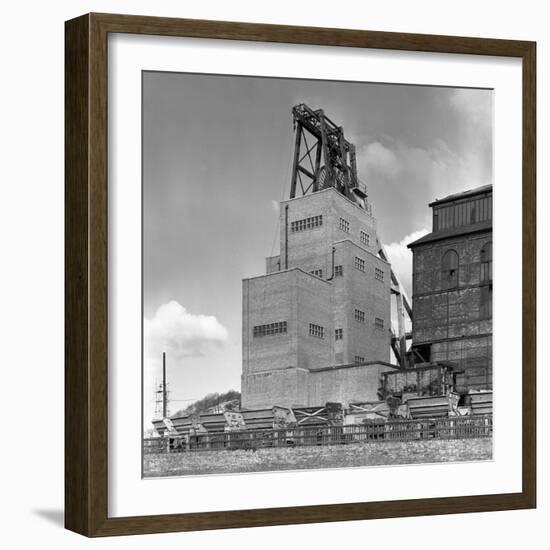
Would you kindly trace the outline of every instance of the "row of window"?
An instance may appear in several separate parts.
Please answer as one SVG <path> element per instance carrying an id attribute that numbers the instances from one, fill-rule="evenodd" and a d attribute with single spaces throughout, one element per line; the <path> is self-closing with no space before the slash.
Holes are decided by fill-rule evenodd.
<path id="1" fill-rule="evenodd" d="M 297 232 L 306 230 L 311 229 L 322 226 L 323 222 L 323 218 L 322 214 L 317 216 L 314 216 L 291 222 L 291 232 Z"/>
<path id="2" fill-rule="evenodd" d="M 355 309 L 354 314 L 354 319 L 358 322 L 365 323 L 366 319 L 366 315 L 364 311 L 357 309 Z M 375 318 L 375 327 L 378 328 L 382 328 L 384 327 L 384 323 L 383 319 L 379 318 Z"/>
<path id="3" fill-rule="evenodd" d="M 359 257 L 355 257 L 354 262 L 355 268 L 362 272 L 365 272 L 365 260 Z M 380 281 L 384 281 L 384 271 L 379 268 L 375 268 L 375 279 Z M 343 265 L 334 265 L 334 276 L 339 277 L 343 276 Z M 321 269 L 310 270 L 310 274 L 311 274 L 320 278 L 323 278 L 323 270 Z"/>
<path id="4" fill-rule="evenodd" d="M 253 334 L 254 338 L 261 338 L 264 336 L 271 336 L 277 334 L 287 334 L 287 321 L 280 321 L 276 323 L 270 323 L 266 325 L 256 325 L 253 329 Z M 325 338 L 325 327 L 323 327 L 314 323 L 309 323 L 309 335 L 318 338 Z M 355 320 L 361 323 L 364 323 L 366 317 L 365 312 L 357 308 L 354 313 Z M 334 340 L 344 340 L 344 329 L 338 328 L 334 330 Z M 377 328 L 384 328 L 384 320 L 377 317 L 374 318 L 374 326 Z"/>
<path id="5" fill-rule="evenodd" d="M 310 336 L 316 337 L 319 338 L 324 338 L 324 327 L 311 323 L 309 323 L 309 332 Z"/>
<path id="6" fill-rule="evenodd" d="M 340 217 L 339 220 L 339 229 L 349 234 L 350 232 L 350 222 L 344 218 Z M 366 232 L 360 229 L 360 242 L 366 246 L 370 246 L 370 235 Z"/>
<path id="7" fill-rule="evenodd" d="M 365 268 L 366 264 L 364 259 L 361 258 L 356 256 L 354 259 L 354 267 L 360 271 L 365 273 Z M 381 281 L 385 280 L 384 279 L 384 272 L 383 270 L 379 268 L 375 268 L 375 279 Z"/>
<path id="8" fill-rule="evenodd" d="M 450 289 L 457 288 L 459 283 L 459 257 L 457 252 L 453 249 L 449 249 L 443 254 L 442 261 L 442 289 Z M 484 283 L 488 283 L 492 281 L 492 241 L 484 244 L 480 252 L 480 282 Z"/>
<path id="9" fill-rule="evenodd" d="M 262 325 L 253 327 L 253 337 L 261 337 L 278 334 L 287 333 L 287 322 L 285 321 Z"/>
<path id="10" fill-rule="evenodd" d="M 291 232 L 298 232 L 315 228 L 323 225 L 323 215 L 318 215 L 291 222 Z M 339 229 L 349 234 L 350 232 L 350 222 L 346 219 L 339 217 Z M 370 236 L 366 231 L 360 230 L 360 239 L 361 243 L 367 246 L 370 246 Z"/>
<path id="11" fill-rule="evenodd" d="M 261 337 L 279 334 L 287 334 L 287 321 L 282 321 L 263 325 L 253 326 L 253 337 Z M 313 323 L 309 323 L 309 333 L 311 337 L 324 338 L 325 327 Z M 365 321 L 365 312 L 355 308 L 355 320 L 364 323 Z M 343 329 L 338 327 L 335 331 L 335 340 L 343 340 Z M 376 328 L 384 328 L 384 321 L 380 318 L 375 318 L 374 323 Z"/>

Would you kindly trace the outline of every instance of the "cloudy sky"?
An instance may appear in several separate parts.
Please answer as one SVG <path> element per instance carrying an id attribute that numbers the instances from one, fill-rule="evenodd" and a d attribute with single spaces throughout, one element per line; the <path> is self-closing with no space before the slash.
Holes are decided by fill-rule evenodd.
<path id="1" fill-rule="evenodd" d="M 429 230 L 431 221 L 429 202 L 455 192 L 492 182 L 492 91 L 399 85 L 147 72 L 143 77 L 143 181 L 144 239 L 143 248 L 144 290 L 144 415 L 146 428 L 154 408 L 154 385 L 161 377 L 161 351 L 166 350 L 173 412 L 209 392 L 240 388 L 241 354 L 241 279 L 265 272 L 265 257 L 278 252 L 278 201 L 288 197 L 293 139 L 291 107 L 303 101 L 313 108 L 323 108 L 332 120 L 343 127 L 346 136 L 357 148 L 359 178 L 366 184 L 381 238 L 404 285 L 410 295 L 411 256 L 405 245 Z"/>

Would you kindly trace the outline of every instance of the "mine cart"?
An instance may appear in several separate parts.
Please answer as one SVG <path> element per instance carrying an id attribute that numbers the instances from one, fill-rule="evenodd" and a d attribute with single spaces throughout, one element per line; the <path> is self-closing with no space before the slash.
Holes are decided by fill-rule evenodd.
<path id="1" fill-rule="evenodd" d="M 379 392 L 381 399 L 386 399 L 389 395 L 400 398 L 404 403 L 409 397 L 432 396 L 447 395 L 450 391 L 454 391 L 455 387 L 455 373 L 452 365 L 440 362 L 419 365 L 414 368 L 408 369 L 404 369 L 382 373 L 381 387 Z"/>

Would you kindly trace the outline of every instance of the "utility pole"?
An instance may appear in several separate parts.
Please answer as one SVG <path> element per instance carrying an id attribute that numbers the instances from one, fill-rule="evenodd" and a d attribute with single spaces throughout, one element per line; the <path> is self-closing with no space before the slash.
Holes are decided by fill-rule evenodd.
<path id="1" fill-rule="evenodd" d="M 168 410 L 167 403 L 167 393 L 166 370 L 166 354 L 167 353 L 163 352 L 163 372 L 162 391 L 163 413 L 163 419 L 167 417 L 167 408 Z"/>

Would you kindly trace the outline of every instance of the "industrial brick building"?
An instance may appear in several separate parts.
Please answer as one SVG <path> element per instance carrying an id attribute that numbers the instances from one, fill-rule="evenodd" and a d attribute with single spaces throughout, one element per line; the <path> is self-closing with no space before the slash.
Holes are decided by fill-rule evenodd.
<path id="1" fill-rule="evenodd" d="M 459 373 L 457 381 L 473 388 L 492 389 L 492 184 L 460 193 L 451 195 L 430 204 L 433 214 L 433 231 L 407 246 L 413 251 L 413 340 L 412 353 L 415 364 L 433 362 L 450 362 L 457 367 Z"/>
<path id="2" fill-rule="evenodd" d="M 312 111 L 302 104 L 293 110 L 298 123 L 293 183 L 290 199 L 280 202 L 280 254 L 266 259 L 266 274 L 243 280 L 243 344 L 242 407 L 250 408 L 281 406 L 316 406 L 331 400 L 341 402 L 377 400 L 380 372 L 395 368 L 389 363 L 391 334 L 390 317 L 391 272 L 389 264 L 380 257 L 376 226 L 363 186 L 356 180 L 354 149 L 343 137 L 342 128 L 334 125 L 319 111 Z M 317 139 L 318 155 L 308 149 L 318 162 L 308 171 L 299 165 L 304 156 L 299 139 L 307 129 Z M 301 196 L 296 196 L 296 180 L 306 173 L 314 180 Z M 324 150 L 326 154 L 324 167 L 319 163 Z"/>

